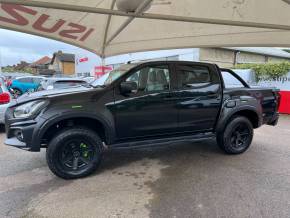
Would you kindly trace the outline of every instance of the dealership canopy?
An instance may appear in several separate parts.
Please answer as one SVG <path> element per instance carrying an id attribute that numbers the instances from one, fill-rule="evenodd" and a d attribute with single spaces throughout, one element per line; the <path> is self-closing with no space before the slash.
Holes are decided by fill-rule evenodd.
<path id="1" fill-rule="evenodd" d="M 51 38 L 84 48 L 104 57 L 133 52 L 164 49 L 200 47 L 269 46 L 290 47 L 290 0 L 168 0 L 51 0 L 0 0 L 0 28 L 13 30 Z"/>

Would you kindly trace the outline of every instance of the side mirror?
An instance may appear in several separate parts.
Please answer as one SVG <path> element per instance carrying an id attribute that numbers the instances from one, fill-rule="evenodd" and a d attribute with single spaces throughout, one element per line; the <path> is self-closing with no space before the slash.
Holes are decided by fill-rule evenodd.
<path id="1" fill-rule="evenodd" d="M 132 81 L 125 81 L 127 82 L 122 82 L 120 85 L 120 90 L 122 94 L 129 94 L 135 91 L 136 92 L 138 88 L 137 83 Z"/>

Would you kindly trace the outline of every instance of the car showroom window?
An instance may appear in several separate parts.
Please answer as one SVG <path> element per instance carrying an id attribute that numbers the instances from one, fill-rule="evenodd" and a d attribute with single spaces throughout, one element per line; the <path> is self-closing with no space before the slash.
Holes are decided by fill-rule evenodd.
<path id="1" fill-rule="evenodd" d="M 223 79 L 225 87 L 226 88 L 243 88 L 245 87 L 238 79 L 228 72 L 223 71 L 222 74 Z"/>
<path id="2" fill-rule="evenodd" d="M 155 66 L 153 67 L 146 67 L 141 69 L 134 73 L 129 77 L 128 77 L 126 81 L 135 82 L 136 82 L 138 88 L 137 92 L 156 92 L 169 90 L 170 84 L 170 79 L 169 70 L 168 66 Z"/>
<path id="3" fill-rule="evenodd" d="M 180 87 L 183 88 L 187 88 L 198 87 L 210 84 L 211 80 L 209 69 L 207 67 L 199 66 L 180 66 L 179 69 L 179 75 L 178 73 L 180 80 L 179 78 Z"/>

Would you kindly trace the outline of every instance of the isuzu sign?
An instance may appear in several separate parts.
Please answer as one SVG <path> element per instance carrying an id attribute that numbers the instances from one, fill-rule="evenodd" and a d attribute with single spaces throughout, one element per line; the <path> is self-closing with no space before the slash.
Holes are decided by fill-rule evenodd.
<path id="1" fill-rule="evenodd" d="M 56 34 L 60 37 L 72 41 L 78 41 L 83 42 L 87 40 L 91 36 L 94 31 L 94 28 L 90 28 L 86 26 L 71 22 L 64 19 L 56 19 L 50 15 L 43 13 L 41 13 L 35 9 L 19 5 L 1 4 L 0 17 L 0 24 L 5 26 L 5 24 L 9 26 L 13 26 L 17 29 L 17 26 L 22 27 L 27 27 L 32 29 L 37 32 L 41 35 L 52 34 Z"/>

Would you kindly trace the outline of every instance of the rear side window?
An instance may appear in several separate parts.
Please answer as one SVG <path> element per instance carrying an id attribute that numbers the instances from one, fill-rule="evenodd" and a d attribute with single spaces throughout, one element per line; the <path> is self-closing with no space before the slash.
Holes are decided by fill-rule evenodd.
<path id="1" fill-rule="evenodd" d="M 182 88 L 187 88 L 198 87 L 202 86 L 207 85 L 211 82 L 211 78 L 209 69 L 207 67 L 199 66 L 187 66 L 183 65 L 185 66 L 179 66 L 178 74 L 179 80 L 179 87 Z"/>
<path id="2" fill-rule="evenodd" d="M 238 79 L 228 72 L 223 71 L 222 74 L 223 79 L 225 87 L 226 88 L 243 88 L 245 87 Z"/>

